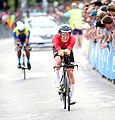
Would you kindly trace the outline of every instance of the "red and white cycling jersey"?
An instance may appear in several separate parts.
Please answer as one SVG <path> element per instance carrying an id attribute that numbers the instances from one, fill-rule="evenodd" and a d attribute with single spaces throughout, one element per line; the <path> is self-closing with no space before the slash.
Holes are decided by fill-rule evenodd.
<path id="1" fill-rule="evenodd" d="M 52 38 L 52 42 L 57 51 L 58 51 L 62 49 L 69 49 L 71 51 L 72 50 L 75 43 L 76 41 L 76 39 L 72 34 L 69 39 L 66 43 L 62 43 L 62 42 L 59 35 L 57 34 Z"/>

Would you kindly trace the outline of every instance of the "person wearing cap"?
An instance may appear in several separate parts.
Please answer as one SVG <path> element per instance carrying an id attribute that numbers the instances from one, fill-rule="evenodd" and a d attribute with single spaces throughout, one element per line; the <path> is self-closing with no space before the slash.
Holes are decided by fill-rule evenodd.
<path id="1" fill-rule="evenodd" d="M 66 17 L 69 18 L 69 23 L 72 29 L 72 34 L 77 38 L 76 45 L 77 49 L 79 45 L 78 44 L 79 42 L 81 47 L 83 39 L 82 32 L 83 31 L 79 29 L 75 29 L 78 28 L 78 27 L 83 25 L 82 14 L 82 10 L 79 8 L 78 8 L 77 4 L 73 2 L 71 5 L 71 7 L 72 9 L 64 13 L 60 11 L 57 9 L 55 9 L 56 13 L 62 17 Z"/>
<path id="2" fill-rule="evenodd" d="M 91 13 L 90 15 L 89 13 L 89 16 L 92 20 L 92 27 L 95 28 L 95 24 L 97 15 L 97 11 L 95 10 L 94 9 Z"/>
<path id="3" fill-rule="evenodd" d="M 98 11 L 94 10 L 91 12 L 92 13 L 88 15 L 90 16 L 97 16 L 97 12 Z"/>
<path id="4" fill-rule="evenodd" d="M 25 28 L 25 24 L 23 22 L 19 21 L 17 21 L 16 25 L 18 25 L 14 28 L 13 33 L 13 34 L 16 46 L 18 61 L 18 66 L 16 67 L 21 68 L 21 50 L 22 44 L 25 48 L 25 49 L 27 60 L 27 66 L 29 71 L 31 69 L 30 58 L 30 54 L 29 47 L 30 49 L 29 43 L 30 31 L 26 26 Z"/>
<path id="5" fill-rule="evenodd" d="M 91 36 L 90 34 L 92 40 L 94 41 L 95 36 L 96 32 L 95 24 L 97 15 L 97 11 L 95 10 L 94 9 L 91 13 L 90 15 L 89 13 L 89 18 L 90 16 L 92 23 L 92 27 L 91 25 L 92 29 L 91 28 L 90 32 Z"/>

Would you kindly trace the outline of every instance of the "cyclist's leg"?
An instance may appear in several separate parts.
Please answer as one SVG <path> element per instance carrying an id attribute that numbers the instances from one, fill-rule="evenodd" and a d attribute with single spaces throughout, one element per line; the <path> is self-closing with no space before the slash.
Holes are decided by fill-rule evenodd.
<path id="1" fill-rule="evenodd" d="M 71 87 L 71 94 L 70 98 L 71 96 L 70 101 L 71 104 L 75 104 L 77 100 L 76 96 L 76 92 L 75 88 L 76 90 L 75 85 L 75 80 L 73 72 L 73 68 L 68 68 L 68 73 L 70 81 Z"/>
<path id="2" fill-rule="evenodd" d="M 20 40 L 16 40 L 15 43 L 17 53 L 18 63 L 17 67 L 20 68 L 21 68 L 21 45 L 20 47 L 21 43 Z"/>
<path id="3" fill-rule="evenodd" d="M 18 66 L 16 67 L 21 68 L 21 50 L 17 50 L 18 63 Z"/>
<path id="4" fill-rule="evenodd" d="M 73 72 L 74 72 L 74 67 L 69 67 L 68 69 L 68 73 L 71 86 L 71 97 L 70 102 L 71 104 L 75 104 L 76 102 L 76 95 L 75 84 L 75 80 Z M 73 52 L 71 52 L 70 57 L 70 61 L 73 62 L 74 62 L 74 59 Z"/>
<path id="5" fill-rule="evenodd" d="M 25 45 L 25 49 L 27 60 L 27 66 L 29 70 L 31 69 L 30 58 L 30 49 L 29 51 L 30 47 L 28 44 L 26 47 Z"/>
<path id="6" fill-rule="evenodd" d="M 54 82 L 56 87 L 59 87 L 60 77 L 60 71 L 61 59 L 56 50 L 54 46 L 53 48 L 53 52 L 55 61 L 55 66 L 57 66 L 55 70 L 55 81 Z M 59 66 L 59 67 L 58 68 L 58 66 Z"/>
<path id="7" fill-rule="evenodd" d="M 70 81 L 70 84 L 75 84 L 75 81 L 73 73 L 74 69 L 74 66 L 70 66 L 72 67 L 68 67 L 68 73 Z M 71 51 L 70 56 L 70 62 L 73 62 L 74 64 L 74 60 L 73 51 Z"/>
<path id="8" fill-rule="evenodd" d="M 28 60 L 27 62 L 30 62 L 30 53 L 28 44 L 25 48 L 26 56 Z"/>

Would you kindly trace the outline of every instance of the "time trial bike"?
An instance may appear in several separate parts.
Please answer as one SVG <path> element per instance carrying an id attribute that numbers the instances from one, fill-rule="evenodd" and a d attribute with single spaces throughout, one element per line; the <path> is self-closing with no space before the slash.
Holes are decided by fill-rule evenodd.
<path id="1" fill-rule="evenodd" d="M 30 46 L 29 48 L 27 48 L 22 44 L 20 44 L 21 48 L 17 48 L 17 50 L 21 50 L 21 54 L 22 62 L 20 70 L 21 69 L 22 69 L 23 77 L 25 80 L 26 78 L 26 69 L 28 69 L 25 63 L 26 63 L 26 58 L 25 60 L 26 55 L 25 50 L 26 49 L 30 51 L 31 50 Z"/>
<path id="2" fill-rule="evenodd" d="M 66 110 L 70 111 L 70 104 L 71 106 L 70 102 L 71 90 L 70 82 L 67 70 L 69 66 L 70 67 L 77 66 L 77 70 L 78 69 L 78 65 L 71 62 L 70 63 L 70 58 L 66 55 L 64 55 L 61 60 L 62 60 L 62 65 L 60 67 L 64 68 L 62 70 L 62 75 L 60 81 L 60 85 L 58 93 L 60 96 L 60 100 L 63 101 L 64 105 L 64 109 L 68 109 Z M 55 65 L 54 68 L 56 67 Z"/>

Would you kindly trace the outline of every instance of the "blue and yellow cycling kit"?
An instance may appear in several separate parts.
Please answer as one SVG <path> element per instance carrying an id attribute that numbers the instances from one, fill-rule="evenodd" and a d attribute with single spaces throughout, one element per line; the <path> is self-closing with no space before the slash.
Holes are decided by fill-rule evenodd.
<path id="1" fill-rule="evenodd" d="M 18 40 L 16 39 L 20 40 L 21 43 L 25 42 L 25 39 L 28 38 L 29 40 L 30 34 L 30 30 L 27 28 L 24 29 L 23 34 L 20 34 L 20 33 L 16 27 L 13 31 L 13 35 L 15 40 Z"/>

